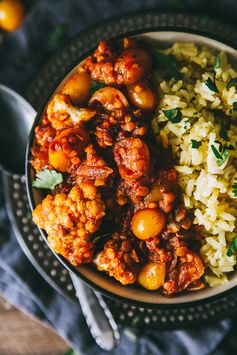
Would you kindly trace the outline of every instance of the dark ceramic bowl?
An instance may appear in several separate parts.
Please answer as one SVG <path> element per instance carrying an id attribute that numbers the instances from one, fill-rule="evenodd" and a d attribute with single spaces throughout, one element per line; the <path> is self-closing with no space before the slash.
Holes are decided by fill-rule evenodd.
<path id="1" fill-rule="evenodd" d="M 104 272 L 100 272 L 96 270 L 89 265 L 85 265 L 77 267 L 72 266 L 62 255 L 54 254 L 65 267 L 84 281 L 89 286 L 112 298 L 132 304 L 144 307 L 161 307 L 165 305 L 168 307 L 174 307 L 187 305 L 198 303 L 207 299 L 214 299 L 220 296 L 233 291 L 237 283 L 237 275 L 233 273 L 228 283 L 224 285 L 211 288 L 209 287 L 200 291 L 184 293 L 172 298 L 165 297 L 158 291 L 149 291 L 135 285 L 124 286 L 112 278 L 107 276 Z M 149 41 L 155 42 L 159 47 L 165 47 L 175 42 L 193 42 L 199 45 L 204 45 L 215 50 L 221 50 L 226 52 L 233 62 L 237 62 L 237 53 L 234 45 L 230 43 L 206 35 L 200 32 L 191 30 L 189 31 L 180 29 L 168 30 L 164 30 L 164 28 L 154 28 L 148 32 L 138 31 L 125 34 L 128 36 L 142 37 Z M 31 208 L 34 209 L 36 205 L 40 203 L 43 197 L 42 193 L 38 190 L 32 187 L 32 182 L 34 179 L 34 172 L 29 163 L 31 147 L 33 142 L 35 126 L 39 124 L 44 110 L 49 100 L 60 88 L 65 80 L 75 71 L 78 64 L 86 58 L 94 48 L 90 48 L 92 50 L 82 57 L 79 56 L 74 65 L 66 67 L 68 75 L 59 78 L 58 83 L 48 99 L 42 107 L 37 116 L 30 134 L 28 144 L 26 156 L 26 164 L 27 192 Z M 40 229 L 41 234 L 47 244 L 47 236 L 44 230 Z M 98 37 L 98 42 L 101 40 Z"/>

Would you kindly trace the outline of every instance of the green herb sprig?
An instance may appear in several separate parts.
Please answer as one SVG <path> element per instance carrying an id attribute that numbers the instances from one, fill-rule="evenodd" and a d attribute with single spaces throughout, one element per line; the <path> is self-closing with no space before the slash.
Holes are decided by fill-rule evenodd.
<path id="1" fill-rule="evenodd" d="M 237 250 L 237 234 L 232 240 L 227 252 L 226 255 L 230 257 L 230 256 L 234 255 Z"/>
<path id="2" fill-rule="evenodd" d="M 173 124 L 178 123 L 182 120 L 182 114 L 179 108 L 173 108 L 175 109 L 163 110 L 162 110 L 164 114 L 170 122 L 175 123 Z"/>
<path id="3" fill-rule="evenodd" d="M 159 69 L 161 68 L 166 70 L 170 77 L 176 79 L 176 80 L 180 80 L 183 79 L 183 75 L 179 70 L 177 64 L 176 58 L 175 57 L 171 55 L 167 55 L 157 50 L 154 50 L 153 53 L 153 60 L 155 68 L 155 69 Z"/>
<path id="4" fill-rule="evenodd" d="M 232 185 L 233 191 L 232 190 L 234 197 L 237 197 L 237 178 L 234 178 L 234 184 Z"/>
<path id="5" fill-rule="evenodd" d="M 229 139 L 227 135 L 228 127 L 228 126 L 224 120 L 222 120 L 224 121 L 220 123 L 221 127 L 220 132 L 220 137 L 225 140 L 228 141 Z"/>
<path id="6" fill-rule="evenodd" d="M 216 93 L 220 92 L 219 91 L 216 85 L 215 80 L 214 78 L 213 81 L 210 77 L 206 80 L 208 81 L 205 81 L 205 85 L 212 91 Z"/>
<path id="7" fill-rule="evenodd" d="M 197 149 L 201 146 L 202 142 L 200 141 L 196 141 L 198 140 L 191 139 L 191 145 L 192 143 L 191 148 L 196 149 Z"/>
<path id="8" fill-rule="evenodd" d="M 234 102 L 233 105 L 233 111 L 236 112 L 237 110 L 237 102 Z"/>
<path id="9" fill-rule="evenodd" d="M 219 68 L 220 68 L 221 60 L 219 55 L 215 57 L 215 59 L 213 67 L 214 71 L 215 70 Z"/>
<path id="10" fill-rule="evenodd" d="M 227 159 L 229 155 L 229 151 L 236 149 L 231 145 L 227 146 L 223 146 L 223 144 L 221 142 L 217 141 L 214 142 L 219 144 L 219 147 L 217 151 L 217 148 L 213 145 L 211 145 L 211 148 L 214 154 L 217 159 L 216 162 L 219 167 L 223 165 Z"/>
<path id="11" fill-rule="evenodd" d="M 230 121 L 226 118 L 228 117 L 223 116 L 223 112 L 220 110 L 214 109 L 210 111 L 214 114 L 215 121 L 220 125 L 220 137 L 225 140 L 228 141 L 229 141 L 229 139 L 227 133 L 230 128 Z"/>
<path id="12" fill-rule="evenodd" d="M 218 149 L 221 154 L 222 148 L 223 150 L 223 145 L 219 140 L 215 140 L 214 142 L 219 145 L 219 149 Z"/>
<path id="13" fill-rule="evenodd" d="M 57 172 L 54 170 L 44 169 L 46 170 L 42 170 L 36 174 L 36 179 L 32 182 L 32 186 L 41 189 L 47 189 L 54 190 L 55 186 L 63 182 L 63 178 L 62 174 Z"/>
<path id="14" fill-rule="evenodd" d="M 91 94 L 93 94 L 97 91 L 105 87 L 106 85 L 103 83 L 96 81 L 93 80 L 91 83 L 91 84 L 90 88 Z"/>
<path id="15" fill-rule="evenodd" d="M 232 79 L 227 83 L 226 87 L 227 89 L 228 90 L 233 86 L 236 84 L 237 84 L 237 77 L 236 77 Z"/>

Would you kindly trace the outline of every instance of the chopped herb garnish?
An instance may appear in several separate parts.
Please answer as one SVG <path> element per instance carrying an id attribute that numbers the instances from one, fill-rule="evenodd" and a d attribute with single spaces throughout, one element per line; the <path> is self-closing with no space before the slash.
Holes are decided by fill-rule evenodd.
<path id="1" fill-rule="evenodd" d="M 217 93 L 219 92 L 215 82 L 215 80 L 213 80 L 209 77 L 205 83 L 208 88 L 212 91 Z"/>
<path id="2" fill-rule="evenodd" d="M 232 257 L 230 256 L 234 255 L 237 250 L 237 234 L 232 240 L 227 252 L 227 256 Z"/>
<path id="3" fill-rule="evenodd" d="M 156 69 L 158 69 L 162 68 L 166 70 L 170 77 L 172 77 L 177 80 L 179 80 L 183 79 L 183 75 L 179 70 L 177 64 L 177 62 L 175 57 L 171 55 L 167 55 L 157 50 L 154 50 L 153 53 L 154 62 Z"/>
<path id="4" fill-rule="evenodd" d="M 106 85 L 103 83 L 97 81 L 93 81 L 92 80 L 90 89 L 92 94 L 93 94 L 98 90 L 105 87 Z"/>
<path id="5" fill-rule="evenodd" d="M 232 79 L 227 83 L 226 87 L 227 89 L 228 90 L 237 83 L 237 77 Z"/>
<path id="6" fill-rule="evenodd" d="M 222 159 L 222 156 L 221 155 L 214 145 L 211 145 L 211 148 L 214 154 L 217 159 Z"/>
<path id="7" fill-rule="evenodd" d="M 44 189 L 49 189 L 54 190 L 55 186 L 63 182 L 63 177 L 61 173 L 58 173 L 54 170 L 50 170 L 46 169 L 41 171 L 36 174 L 36 179 L 32 182 L 32 186 L 37 188 Z"/>
<path id="8" fill-rule="evenodd" d="M 227 131 L 227 124 L 226 126 L 225 122 L 219 124 L 221 124 L 220 135 L 220 137 L 224 139 L 224 140 L 228 140 Z"/>
<path id="9" fill-rule="evenodd" d="M 214 115 L 219 115 L 223 114 L 222 110 L 218 109 L 212 109 L 210 110 L 213 114 Z"/>
<path id="10" fill-rule="evenodd" d="M 237 109 L 237 102 L 234 102 L 233 105 L 233 111 L 235 111 L 236 113 Z"/>
<path id="11" fill-rule="evenodd" d="M 193 102 L 197 99 L 195 98 L 197 97 L 193 96 L 190 101 L 191 104 Z"/>
<path id="12" fill-rule="evenodd" d="M 233 191 L 232 191 L 234 195 L 234 197 L 237 197 L 237 178 L 234 178 L 234 184 L 232 185 Z"/>
<path id="13" fill-rule="evenodd" d="M 192 144 L 191 148 L 196 149 L 197 149 L 201 146 L 202 142 L 200 141 L 196 141 L 198 140 L 191 139 Z"/>
<path id="14" fill-rule="evenodd" d="M 220 68 L 220 66 L 221 60 L 219 55 L 215 57 L 214 65 L 213 66 L 214 71 L 215 70 L 219 68 Z"/>
<path id="15" fill-rule="evenodd" d="M 188 119 L 184 121 L 184 129 L 187 130 L 188 128 L 189 120 Z"/>
<path id="16" fill-rule="evenodd" d="M 224 163 L 227 159 L 229 155 L 229 150 L 225 147 L 222 153 L 221 158 L 222 159 L 217 159 L 217 164 L 219 167 L 224 164 Z"/>
<path id="17" fill-rule="evenodd" d="M 223 148 L 223 144 L 218 140 L 213 141 L 219 145 L 219 151 L 221 154 L 221 152 Z"/>
<path id="18" fill-rule="evenodd" d="M 176 108 L 168 110 L 163 110 L 164 115 L 168 118 L 167 119 L 173 123 L 178 123 L 182 120 L 182 116 L 181 112 L 179 108 Z"/>
<path id="19" fill-rule="evenodd" d="M 211 111 L 214 115 L 215 119 L 220 126 L 220 137 L 225 140 L 228 141 L 229 139 L 227 135 L 227 133 L 230 127 L 230 122 L 227 117 L 226 118 L 224 114 L 223 116 L 223 112 L 219 110 L 211 110 Z"/>
<path id="20" fill-rule="evenodd" d="M 236 149 L 231 145 L 227 146 L 223 146 L 223 144 L 219 141 L 216 140 L 215 143 L 219 144 L 219 148 L 218 151 L 214 145 L 211 145 L 211 148 L 214 154 L 217 159 L 217 161 L 216 162 L 219 167 L 224 164 L 224 163 L 227 159 L 229 155 L 229 151 Z"/>

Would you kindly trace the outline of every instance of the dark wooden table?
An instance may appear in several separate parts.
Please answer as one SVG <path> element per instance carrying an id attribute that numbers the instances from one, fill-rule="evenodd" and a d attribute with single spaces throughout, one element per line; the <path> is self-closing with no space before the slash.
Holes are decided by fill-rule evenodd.
<path id="1" fill-rule="evenodd" d="M 0 296 L 0 355 L 63 355 L 70 346 L 50 328 L 43 325 L 38 321 L 31 318 L 15 308 L 2 298 Z"/>

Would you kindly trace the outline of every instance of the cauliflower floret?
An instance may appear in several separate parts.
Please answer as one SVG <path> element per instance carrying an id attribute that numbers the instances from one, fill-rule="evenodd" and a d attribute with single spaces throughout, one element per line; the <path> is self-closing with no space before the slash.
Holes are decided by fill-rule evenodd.
<path id="1" fill-rule="evenodd" d="M 139 256 L 135 248 L 134 241 L 129 238 L 129 239 L 120 236 L 116 233 L 114 233 L 113 237 L 105 243 L 103 251 L 98 253 L 95 257 L 93 261 L 96 266 L 98 270 L 108 272 L 109 276 L 113 277 L 124 285 L 135 283 L 139 269 L 139 265 L 141 261 Z"/>
<path id="2" fill-rule="evenodd" d="M 96 113 L 96 111 L 92 109 L 86 108 L 82 108 L 74 107 L 71 103 L 69 95 L 63 94 L 56 94 L 50 102 L 49 102 L 47 110 L 48 119 L 51 121 L 52 125 L 55 129 L 64 129 L 68 127 L 72 127 L 73 125 L 88 121 L 94 117 Z"/>
<path id="3" fill-rule="evenodd" d="M 92 259 L 94 248 L 94 244 L 91 240 L 91 235 L 99 229 L 102 218 L 105 214 L 105 207 L 100 195 L 98 189 L 91 184 L 86 183 L 79 186 L 74 186 L 68 195 L 64 194 L 49 195 L 37 206 L 33 212 L 33 220 L 36 225 L 46 231 L 48 235 L 48 241 L 52 249 L 57 253 L 62 255 L 67 259 L 75 266 L 84 263 L 89 263 Z"/>

